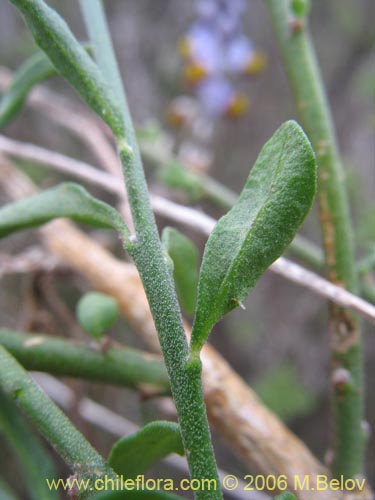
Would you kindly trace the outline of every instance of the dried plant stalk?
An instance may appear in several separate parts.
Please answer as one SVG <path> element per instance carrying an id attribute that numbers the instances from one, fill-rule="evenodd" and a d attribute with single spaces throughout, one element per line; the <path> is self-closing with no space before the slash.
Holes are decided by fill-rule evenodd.
<path id="1" fill-rule="evenodd" d="M 267 409 L 252 390 L 211 346 L 207 345 L 202 352 L 204 392 L 209 418 L 214 427 L 235 453 L 241 457 L 246 467 L 264 474 L 286 475 L 290 485 L 296 476 L 310 476 L 312 482 L 318 474 L 329 475 L 328 471 L 312 454 L 309 450 L 271 411 Z M 85 234 L 66 221 L 55 221 L 39 229 L 46 244 L 53 254 L 85 277 L 94 288 L 115 297 L 124 315 L 135 330 L 155 352 L 160 350 L 154 324 L 140 279 L 134 265 L 120 261 Z M 5 174 L 2 179 L 2 184 L 13 199 L 20 198 L 36 190 L 30 180 L 10 165 L 2 162 L 2 169 Z M 322 500 L 341 500 L 337 492 L 323 491 L 319 494 Z M 313 500 L 316 496 L 314 491 L 298 491 L 299 500 Z"/>

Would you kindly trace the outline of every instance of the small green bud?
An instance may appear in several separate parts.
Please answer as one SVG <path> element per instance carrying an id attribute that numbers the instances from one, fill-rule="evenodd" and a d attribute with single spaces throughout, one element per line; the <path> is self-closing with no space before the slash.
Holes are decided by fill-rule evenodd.
<path id="1" fill-rule="evenodd" d="M 310 0 L 291 0 L 291 8 L 293 15 L 299 18 L 303 18 L 307 16 L 310 10 Z"/>
<path id="2" fill-rule="evenodd" d="M 96 292 L 91 292 L 84 295 L 79 301 L 76 310 L 76 314 L 79 322 L 83 329 L 90 335 L 97 340 L 101 338 L 116 321 L 119 314 L 119 310 L 117 302 L 111 296 Z"/>

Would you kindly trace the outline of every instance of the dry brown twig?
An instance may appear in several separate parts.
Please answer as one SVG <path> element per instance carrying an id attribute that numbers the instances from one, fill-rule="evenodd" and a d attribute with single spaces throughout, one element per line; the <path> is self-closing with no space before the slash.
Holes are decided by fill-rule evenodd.
<path id="1" fill-rule="evenodd" d="M 33 107 L 80 138 L 96 156 L 103 167 L 114 175 L 109 175 L 92 166 L 85 163 L 31 144 L 27 144 L 0 136 L 0 151 L 28 159 L 32 159 L 38 162 L 102 187 L 113 193 L 121 198 L 121 209 L 128 225 L 132 227 L 131 219 L 126 201 L 126 194 L 123 182 L 118 182 L 118 178 L 122 175 L 118 159 L 106 135 L 107 127 L 88 113 L 85 108 L 75 104 L 74 110 L 70 101 L 66 99 L 59 94 L 40 85 L 32 91 L 27 102 Z M 280 258 L 271 266 L 270 270 L 300 285 L 305 287 L 345 308 L 352 309 L 371 321 L 375 321 L 375 307 L 359 297 L 296 264 L 289 261 L 284 258 Z M 202 212 L 178 204 L 156 195 L 151 195 L 152 204 L 156 213 L 209 235 L 216 221 Z M 0 66 L 0 89 L 4 89 L 10 84 L 13 74 L 7 69 Z"/>
<path id="2" fill-rule="evenodd" d="M 51 120 L 68 130 L 76 136 L 80 138 L 93 153 L 102 167 L 106 170 L 117 176 L 121 176 L 121 168 L 116 154 L 113 147 L 106 137 L 104 132 L 106 127 L 99 121 L 90 117 L 83 106 L 81 106 L 73 103 L 59 94 L 43 86 L 39 86 L 31 92 L 27 102 L 34 108 L 38 110 Z M 2 90 L 8 87 L 11 82 L 14 74 L 5 67 L 0 67 L 0 89 Z"/>
<path id="3" fill-rule="evenodd" d="M 251 390 L 233 371 L 219 354 L 208 345 L 203 352 L 205 396 L 210 420 L 232 449 L 243 458 L 244 463 L 252 470 L 253 466 L 265 474 L 285 474 L 290 480 L 297 475 L 308 475 L 313 479 L 318 474 L 327 474 L 327 470 L 311 454 L 304 444 L 289 431 L 259 400 Z M 138 275 L 133 266 L 116 260 L 96 243 L 65 221 L 57 221 L 40 230 L 46 243 L 53 253 L 84 275 L 93 287 L 111 294 L 117 298 L 124 314 L 135 328 L 156 351 L 159 347 L 153 323 Z M 101 164 L 115 176 L 119 175 L 117 158 L 101 126 L 85 112 L 80 116 L 84 121 L 77 121 L 76 109 L 70 109 L 62 98 L 53 92 L 40 87 L 32 92 L 29 101 L 31 105 L 81 138 L 98 158 Z M 153 201 L 155 211 L 184 224 L 188 224 L 207 234 L 211 231 L 215 220 L 188 207 L 183 207 L 167 200 L 155 197 Z M 22 174 L 13 172 L 13 182 L 6 182 L 8 193 L 14 198 L 34 193 L 36 188 Z M 281 268 L 273 270 L 297 282 L 304 281 L 301 266 L 287 269 L 281 264 Z M 8 71 L 0 70 L 0 89 L 9 83 L 11 75 Z M 337 494 L 327 491 L 320 494 L 322 500 L 341 500 Z M 302 500 L 312 500 L 315 496 L 314 492 L 302 491 L 297 496 Z M 336 293 L 335 301 L 339 300 L 345 290 L 335 287 L 325 293 Z M 55 107 L 46 105 L 46 100 L 54 103 Z M 122 184 L 116 180 L 116 185 L 123 191 Z M 371 498 L 369 493 L 359 498 Z M 64 107 L 68 113 L 62 114 Z M 95 169 L 100 174 L 106 174 Z"/>
<path id="4" fill-rule="evenodd" d="M 34 161 L 64 173 L 101 187 L 121 198 L 124 194 L 123 182 L 118 182 L 118 178 L 86 163 L 32 144 L 16 141 L 0 135 L 0 152 L 16 157 Z M 316 294 L 332 301 L 342 307 L 356 311 L 369 321 L 375 322 L 375 307 L 363 299 L 332 283 L 313 272 L 307 270 L 299 265 L 281 257 L 271 265 L 270 270 L 297 284 L 309 289 Z M 193 228 L 208 236 L 217 221 L 203 213 L 188 207 L 183 206 L 165 199 L 159 196 L 151 195 L 152 204 L 156 213 Z"/>
<path id="5" fill-rule="evenodd" d="M 309 475 L 313 481 L 317 474 L 329 474 L 323 465 L 315 458 L 304 444 L 271 412 L 262 403 L 249 387 L 211 346 L 207 345 L 202 352 L 204 391 L 210 421 L 216 430 L 250 470 L 256 470 L 264 474 L 285 475 L 292 482 L 295 477 Z M 93 288 L 109 294 L 116 298 L 124 315 L 133 327 L 155 351 L 160 349 L 153 321 L 138 273 L 133 265 L 118 260 L 98 244 L 67 221 L 55 221 L 40 229 L 44 241 L 53 254 L 79 272 L 88 280 Z M 8 195 L 14 199 L 20 198 L 35 191 L 35 186 L 20 172 L 7 163 L 1 162 L 3 174 L 1 181 Z M 300 500 L 314 500 L 315 494 L 311 491 L 299 491 L 298 495 Z M 319 496 L 323 500 L 338 500 L 337 494 L 326 490 Z"/>

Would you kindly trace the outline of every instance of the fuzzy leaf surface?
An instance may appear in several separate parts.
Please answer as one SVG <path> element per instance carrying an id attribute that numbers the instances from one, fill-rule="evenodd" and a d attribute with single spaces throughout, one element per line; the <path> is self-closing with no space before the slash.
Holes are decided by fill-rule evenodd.
<path id="1" fill-rule="evenodd" d="M 162 421 L 155 421 L 146 425 L 137 432 L 130 436 L 120 439 L 113 447 L 109 456 L 108 462 L 111 467 L 118 474 L 128 478 L 134 478 L 140 474 L 144 474 L 153 463 L 172 453 L 176 453 L 183 455 L 184 451 L 178 424 L 172 422 Z"/>
<path id="2" fill-rule="evenodd" d="M 115 209 L 103 202 L 93 197 L 80 185 L 73 183 L 67 182 L 37 194 L 9 204 L 0 209 L 0 238 L 17 231 L 39 226 L 57 218 L 69 218 L 77 222 L 87 224 L 96 227 L 110 228 L 115 229 L 124 237 L 129 233 L 120 215 Z"/>
<path id="3" fill-rule="evenodd" d="M 265 271 L 283 252 L 291 242 L 311 207 L 316 189 L 316 161 L 309 141 L 299 125 L 292 120 L 283 124 L 265 145 L 250 173 L 239 199 L 232 209 L 218 221 L 207 242 L 200 271 L 197 305 L 191 340 L 192 352 L 199 352 L 213 327 L 223 316 L 240 305 Z"/>
<path id="4" fill-rule="evenodd" d="M 163 232 L 162 237 L 163 246 L 174 263 L 173 275 L 176 286 L 177 293 L 183 308 L 188 315 L 193 315 L 196 303 L 198 279 L 198 253 L 197 249 L 190 239 L 189 239 L 177 230 L 168 226 Z"/>
<path id="5" fill-rule="evenodd" d="M 36 42 L 48 56 L 59 73 L 73 86 L 90 108 L 98 114 L 109 126 L 117 137 L 122 137 L 124 133 L 124 124 L 120 107 L 110 88 L 98 67 L 74 36 L 66 23 L 59 14 L 51 8 L 42 0 L 10 0 L 22 14 Z"/>

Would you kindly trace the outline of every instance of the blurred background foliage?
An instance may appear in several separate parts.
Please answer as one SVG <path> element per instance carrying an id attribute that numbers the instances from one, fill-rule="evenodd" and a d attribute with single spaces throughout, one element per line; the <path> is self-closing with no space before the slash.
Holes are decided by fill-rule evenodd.
<path id="1" fill-rule="evenodd" d="M 322 460 L 330 437 L 329 420 L 329 361 L 327 327 L 327 305 L 323 300 L 277 276 L 267 273 L 246 302 L 246 311 L 237 310 L 219 324 L 210 340 L 265 401 L 308 445 Z M 359 259 L 375 245 L 375 74 L 374 31 L 375 5 L 372 0 L 314 0 L 311 15 L 311 28 L 333 112 L 346 169 L 346 177 L 352 208 Z M 166 118 L 172 99 L 189 92 L 182 79 L 182 63 L 178 51 L 179 39 L 185 34 L 194 18 L 192 3 L 181 0 L 106 0 L 109 22 L 132 113 L 138 128 L 147 127 L 152 119 L 166 129 L 175 145 L 189 140 L 189 130 L 178 130 L 170 126 Z M 249 96 L 250 110 L 242 119 L 219 119 L 204 145 L 213 159 L 205 172 L 236 192 L 240 190 L 261 147 L 281 122 L 296 116 L 287 82 L 263 0 L 249 0 L 243 21 L 245 34 L 267 55 L 267 65 L 262 74 L 241 80 L 241 89 Z M 0 290 L 0 324 L 7 327 L 74 337 L 84 335 L 73 316 L 77 302 L 88 286 L 79 275 L 66 269 L 58 272 L 3 276 Z M 89 162 L 95 160 L 75 139 L 32 110 L 27 109 L 6 131 L 9 136 L 37 144 Z M 0 65 L 14 70 L 36 49 L 20 17 L 7 0 L 0 0 Z M 141 401 L 138 396 L 130 391 L 70 380 L 68 384 L 81 394 L 86 394 L 138 423 L 150 420 L 160 410 L 156 401 Z M 184 203 L 191 202 L 217 218 L 223 210 L 199 199 L 199 192 L 193 190 L 191 197 L 166 187 L 153 167 L 146 162 L 150 189 Z M 375 423 L 375 337 L 365 323 L 365 354 L 367 381 L 367 421 Z M 86 38 L 76 0 L 51 1 L 81 40 Z M 81 420 L 73 408 L 70 416 L 100 451 L 107 454 L 113 439 Z M 14 254 L 38 241 L 35 232 L 29 231 L 10 237 L 2 243 L 1 253 Z M 0 473 L 23 491 L 24 485 L 16 479 L 17 470 L 8 445 L 0 445 Z M 42 188 L 53 185 L 63 177 L 29 162 L 22 162 L 22 167 Z M 126 344 L 143 347 L 122 318 L 111 331 L 111 335 Z M 219 452 L 219 466 L 238 473 L 243 469 L 215 435 Z M 319 245 L 320 237 L 316 210 L 312 210 L 301 232 Z M 107 232 L 94 231 L 95 237 L 117 254 L 122 255 L 118 241 Z M 375 448 L 372 436 L 368 452 L 367 473 L 375 486 Z M 61 79 L 55 78 L 47 85 L 76 100 L 76 96 Z M 202 253 L 204 237 L 182 227 L 183 232 L 197 243 Z M 111 202 L 107 194 L 88 187 L 92 192 Z M 171 222 L 158 218 L 159 229 Z M 0 204 L 7 201 L 0 191 Z"/>

